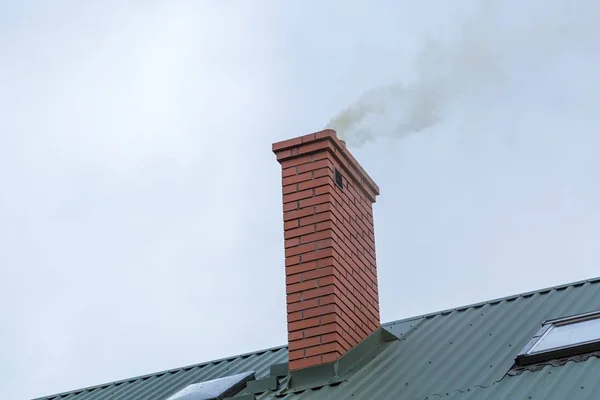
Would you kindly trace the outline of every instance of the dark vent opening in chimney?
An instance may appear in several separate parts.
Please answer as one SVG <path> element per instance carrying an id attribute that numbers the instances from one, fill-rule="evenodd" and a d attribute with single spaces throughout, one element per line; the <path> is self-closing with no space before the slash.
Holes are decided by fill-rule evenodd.
<path id="1" fill-rule="evenodd" d="M 334 172 L 334 176 L 336 185 L 341 189 L 343 189 L 343 181 L 341 172 L 336 168 Z"/>

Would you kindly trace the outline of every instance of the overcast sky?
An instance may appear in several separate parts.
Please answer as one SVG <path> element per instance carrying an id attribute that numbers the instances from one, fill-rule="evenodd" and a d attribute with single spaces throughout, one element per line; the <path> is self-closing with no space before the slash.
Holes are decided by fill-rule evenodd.
<path id="1" fill-rule="evenodd" d="M 419 79 L 421 54 L 442 54 L 445 80 L 457 84 L 441 100 L 437 123 L 401 140 L 393 129 L 411 99 L 388 103 L 388 112 L 369 121 L 373 140 L 352 151 L 382 189 L 375 210 L 382 321 L 389 321 L 599 275 L 600 255 L 600 109 L 600 9 L 595 0 L 494 1 L 495 10 L 476 10 L 474 1 L 191 1 L 4 1 L 0 1 L 0 380 L 0 399 L 25 399 L 279 345 L 286 343 L 280 168 L 270 149 L 270 143 L 323 129 L 329 120 L 369 89 Z M 472 67 L 484 56 L 484 70 Z"/>

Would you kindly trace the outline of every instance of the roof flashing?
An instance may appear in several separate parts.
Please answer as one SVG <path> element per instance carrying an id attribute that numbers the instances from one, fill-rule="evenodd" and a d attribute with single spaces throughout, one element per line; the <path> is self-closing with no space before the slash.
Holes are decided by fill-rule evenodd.
<path id="1" fill-rule="evenodd" d="M 380 353 L 385 349 L 390 342 L 399 340 L 399 337 L 389 330 L 384 327 L 380 327 L 374 332 L 336 361 L 332 363 L 318 365 L 290 372 L 290 378 L 287 389 L 283 390 L 280 395 L 291 392 L 297 392 L 322 387 L 328 385 L 333 385 L 338 384 L 346 380 L 348 376 L 359 370 L 364 366 L 370 362 Z"/>

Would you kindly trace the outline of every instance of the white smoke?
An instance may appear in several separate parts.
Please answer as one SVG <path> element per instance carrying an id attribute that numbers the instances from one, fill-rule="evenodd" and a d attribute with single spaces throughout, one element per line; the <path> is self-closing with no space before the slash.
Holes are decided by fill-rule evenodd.
<path id="1" fill-rule="evenodd" d="M 357 147 L 379 136 L 389 136 L 399 138 L 427 129 L 443 121 L 450 107 L 460 98 L 482 90 L 491 85 L 499 85 L 514 72 L 536 74 L 535 68 L 549 67 L 555 62 L 569 56 L 574 51 L 600 52 L 600 30 L 598 26 L 600 19 L 600 3 L 595 0 L 581 0 L 574 2 L 567 0 L 555 0 L 523 6 L 521 10 L 514 9 L 514 2 L 488 0 L 468 19 L 459 24 L 453 35 L 441 40 L 428 39 L 423 45 L 422 49 L 413 61 L 415 79 L 405 82 L 397 82 L 368 90 L 353 103 L 330 120 L 326 127 L 336 130 L 350 147 Z M 557 76 L 557 80 L 569 78 Z"/>

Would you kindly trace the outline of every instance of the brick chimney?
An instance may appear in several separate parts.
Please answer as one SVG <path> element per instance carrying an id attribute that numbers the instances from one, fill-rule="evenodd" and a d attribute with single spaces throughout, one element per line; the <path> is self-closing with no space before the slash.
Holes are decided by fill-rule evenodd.
<path id="1" fill-rule="evenodd" d="M 273 144 L 273 150 L 282 168 L 284 234 L 285 240 L 285 263 L 289 352 L 289 369 L 294 371 L 335 361 L 380 327 L 379 303 L 372 205 L 379 193 L 378 187 L 358 163 L 332 129 Z"/>

